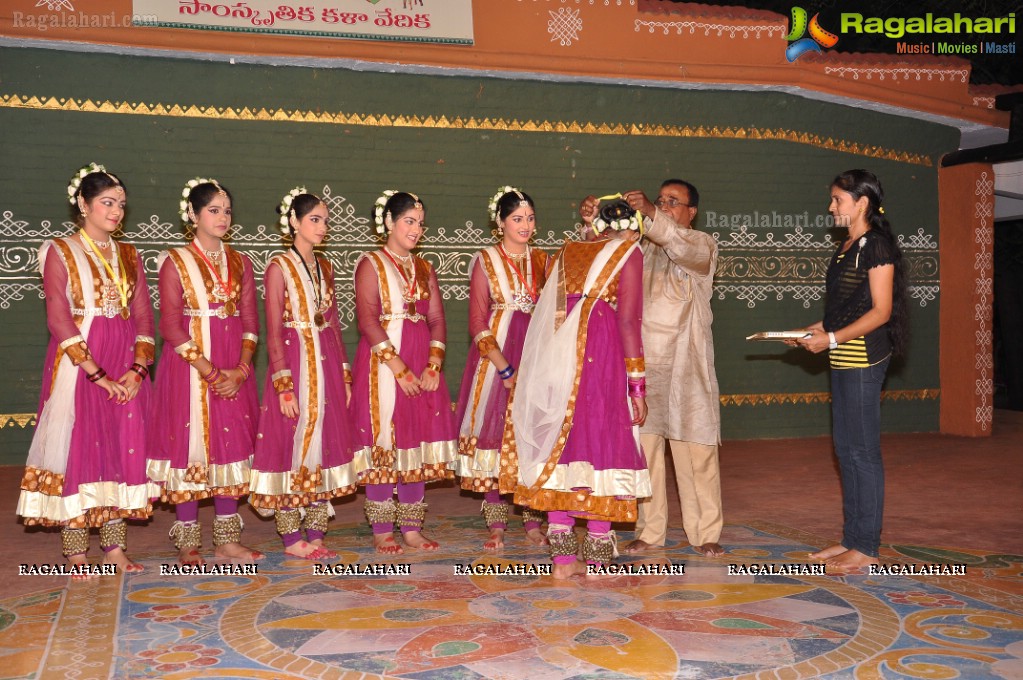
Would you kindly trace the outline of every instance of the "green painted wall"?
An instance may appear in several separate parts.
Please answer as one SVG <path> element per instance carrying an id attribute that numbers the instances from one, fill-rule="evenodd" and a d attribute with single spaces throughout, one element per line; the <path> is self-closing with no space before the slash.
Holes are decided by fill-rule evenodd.
<path id="1" fill-rule="evenodd" d="M 325 195 L 332 208 L 333 228 L 327 252 L 339 269 L 339 291 L 350 349 L 358 339 L 352 318 L 350 270 L 359 253 L 376 246 L 371 223 L 371 204 L 384 188 L 418 192 L 427 204 L 430 229 L 422 251 L 439 269 L 449 324 L 448 381 L 456 391 L 469 339 L 466 330 L 467 269 L 470 255 L 491 239 L 485 206 L 502 184 L 519 185 L 536 199 L 542 235 L 539 246 L 553 249 L 578 220 L 574 209 L 582 196 L 642 188 L 652 195 L 665 177 L 686 177 L 702 190 L 700 226 L 715 234 L 721 245 L 721 273 L 714 302 L 716 348 L 726 439 L 824 434 L 830 430 L 828 407 L 812 395 L 828 391 L 824 361 L 774 345 L 745 343 L 744 336 L 757 330 L 787 328 L 821 318 L 823 271 L 835 233 L 819 227 L 720 227 L 722 215 L 783 214 L 824 215 L 830 179 L 840 171 L 861 166 L 876 172 L 886 186 L 886 213 L 906 240 L 914 274 L 913 347 L 889 378 L 888 389 L 908 391 L 905 399 L 886 401 L 884 417 L 887 430 L 924 431 L 937 428 L 938 401 L 919 392 L 938 388 L 937 158 L 957 146 L 957 129 L 776 93 L 699 91 L 246 65 L 7 48 L 0 50 L 0 347 L 6 366 L 0 398 L 0 414 L 34 413 L 47 335 L 34 253 L 44 238 L 71 233 L 65 187 L 70 174 L 89 161 L 99 161 L 121 176 L 130 191 L 125 237 L 143 249 L 152 268 L 157 252 L 184 239 L 176 208 L 183 182 L 197 175 L 217 178 L 235 194 L 235 245 L 252 254 L 258 272 L 282 243 L 276 233 L 274 208 L 282 194 L 298 184 Z M 674 126 L 673 132 L 653 135 L 576 131 L 513 130 L 520 121 Z M 218 107 L 204 117 L 85 111 L 87 102 Z M 23 463 L 32 429 L 10 421 L 0 432 L 0 464 Z M 294 113 L 391 116 L 390 121 L 316 123 L 298 121 Z M 223 108 L 239 109 L 282 109 L 275 120 L 231 120 Z M 446 117 L 445 121 L 393 122 L 394 116 Z M 725 128 L 743 128 L 748 136 L 736 139 Z M 752 131 L 787 139 L 753 139 Z M 464 127 L 470 117 L 483 129 Z"/>

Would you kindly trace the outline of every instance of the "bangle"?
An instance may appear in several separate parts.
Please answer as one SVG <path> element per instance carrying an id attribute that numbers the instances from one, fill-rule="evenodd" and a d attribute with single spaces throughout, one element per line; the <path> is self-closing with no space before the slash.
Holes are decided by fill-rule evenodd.
<path id="1" fill-rule="evenodd" d="M 502 380 L 506 380 L 512 377 L 515 373 L 515 368 L 510 364 L 504 369 L 498 371 L 498 375 Z"/>
<path id="2" fill-rule="evenodd" d="M 394 376 L 396 380 L 400 380 L 409 374 L 409 370 L 406 366 L 397 373 Z"/>
<path id="3" fill-rule="evenodd" d="M 204 376 L 202 376 L 203 380 L 209 384 L 212 385 L 219 381 L 222 376 L 221 370 L 214 365 L 211 370 Z"/>
<path id="4" fill-rule="evenodd" d="M 237 364 L 237 368 L 243 375 L 243 381 L 247 380 L 251 375 L 252 370 L 249 364 L 241 363 Z"/>
<path id="5" fill-rule="evenodd" d="M 135 372 L 143 379 L 147 378 L 149 374 L 149 368 L 139 363 L 133 363 L 129 370 Z"/>
<path id="6" fill-rule="evenodd" d="M 829 340 L 829 349 L 835 349 L 839 346 L 835 336 L 835 332 L 829 332 L 827 333 Z"/>
<path id="7" fill-rule="evenodd" d="M 92 383 L 95 383 L 104 378 L 107 374 L 101 367 L 97 371 L 91 374 L 87 374 L 87 380 Z"/>
<path id="8" fill-rule="evenodd" d="M 427 363 L 427 368 L 436 372 L 441 372 L 442 370 L 441 366 L 437 363 L 431 361 Z"/>
<path id="9" fill-rule="evenodd" d="M 646 394 L 646 383 L 645 378 L 631 379 L 628 380 L 628 393 L 630 397 L 645 398 Z"/>

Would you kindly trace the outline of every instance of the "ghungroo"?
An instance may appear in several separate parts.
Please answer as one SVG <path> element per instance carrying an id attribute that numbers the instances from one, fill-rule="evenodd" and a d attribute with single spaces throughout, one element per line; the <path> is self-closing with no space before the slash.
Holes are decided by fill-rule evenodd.
<path id="1" fill-rule="evenodd" d="M 583 559 L 588 562 L 598 562 L 605 565 L 610 563 L 614 558 L 618 556 L 617 545 L 617 538 L 614 530 L 607 533 L 598 535 L 588 533 L 583 544 Z"/>
<path id="2" fill-rule="evenodd" d="M 427 505 L 424 501 L 414 503 L 396 503 L 395 519 L 400 527 L 411 528 L 421 528 L 424 523 Z"/>
<path id="3" fill-rule="evenodd" d="M 491 527 L 495 524 L 501 523 L 507 525 L 509 513 L 508 503 L 491 503 L 483 501 L 481 510 L 487 526 Z"/>
<path id="4" fill-rule="evenodd" d="M 522 515 L 523 523 L 533 522 L 539 525 L 546 519 L 544 512 L 529 508 L 523 508 Z"/>
<path id="5" fill-rule="evenodd" d="M 224 517 L 216 516 L 213 525 L 213 543 L 215 547 L 232 543 L 240 543 L 241 533 L 244 526 L 241 516 L 237 513 Z"/>
<path id="6" fill-rule="evenodd" d="M 115 546 L 120 547 L 123 552 L 127 549 L 126 539 L 127 531 L 127 525 L 122 521 L 110 521 L 101 526 L 99 531 L 100 539 L 100 547 L 104 549 L 111 548 Z"/>
<path id="7" fill-rule="evenodd" d="M 302 519 L 301 514 L 298 510 L 278 510 L 275 516 L 275 520 L 277 533 L 282 536 L 294 533 L 300 531 Z"/>
<path id="8" fill-rule="evenodd" d="M 87 529 L 73 529 L 65 527 L 61 530 L 62 553 L 66 557 L 87 553 L 89 546 L 89 533 Z"/>
<path id="9" fill-rule="evenodd" d="M 177 521 L 173 523 L 169 532 L 169 537 L 173 540 L 175 547 L 181 550 L 187 548 L 200 548 L 202 544 L 201 531 L 201 525 L 198 521 L 187 522 Z"/>
<path id="10" fill-rule="evenodd" d="M 396 510 L 396 505 L 393 499 L 385 501 L 377 501 L 365 500 L 364 509 L 367 519 L 370 524 L 393 524 L 395 520 Z"/>
<path id="11" fill-rule="evenodd" d="M 550 545 L 550 552 L 552 557 L 561 556 L 577 556 L 578 552 L 578 539 L 572 526 L 557 524 L 549 524 L 547 536 Z"/>
<path id="12" fill-rule="evenodd" d="M 305 509 L 305 516 L 302 523 L 302 528 L 308 531 L 311 530 L 326 533 L 328 527 L 329 515 L 329 511 L 326 501 L 322 503 L 313 503 Z"/>

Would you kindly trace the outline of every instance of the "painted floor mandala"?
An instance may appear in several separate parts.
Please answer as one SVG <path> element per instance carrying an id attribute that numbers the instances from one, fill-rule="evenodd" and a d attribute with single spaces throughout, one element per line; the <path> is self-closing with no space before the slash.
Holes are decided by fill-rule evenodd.
<path id="1" fill-rule="evenodd" d="M 623 576 L 597 583 L 532 575 L 455 575 L 455 569 L 470 565 L 547 564 L 543 550 L 528 548 L 513 525 L 503 554 L 482 558 L 475 552 L 484 527 L 478 517 L 431 518 L 432 534 L 445 538 L 442 555 L 407 555 L 393 564 L 409 564 L 409 575 L 363 576 L 316 575 L 308 562 L 283 558 L 274 545 L 263 545 L 270 557 L 258 565 L 258 574 L 242 576 L 160 576 L 155 556 L 145 574 L 67 589 L 71 599 L 90 591 L 92 616 L 116 615 L 116 641 L 108 670 L 89 677 L 136 678 L 299 678 L 388 677 L 424 680 L 486 678 L 575 679 L 756 677 L 761 678 L 1023 678 L 1023 557 L 904 546 L 884 546 L 884 563 L 967 564 L 966 577 L 729 575 L 729 564 L 804 564 L 814 538 L 774 525 L 727 526 L 722 541 L 729 553 L 718 559 L 700 558 L 674 529 L 665 551 L 649 554 L 641 564 L 686 564 L 682 576 Z M 44 631 L 61 629 L 60 591 L 0 602 L 0 644 L 13 649 L 19 636 L 45 637 Z M 344 564 L 379 564 L 364 526 L 334 526 L 327 540 Z M 18 653 L 42 659 L 46 649 L 40 645 Z"/>

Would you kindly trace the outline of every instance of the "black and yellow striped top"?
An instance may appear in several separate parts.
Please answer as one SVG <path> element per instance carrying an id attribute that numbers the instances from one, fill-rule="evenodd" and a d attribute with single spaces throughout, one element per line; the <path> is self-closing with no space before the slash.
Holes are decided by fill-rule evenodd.
<path id="1" fill-rule="evenodd" d="M 892 254 L 883 239 L 869 231 L 843 254 L 840 247 L 833 256 L 827 274 L 827 297 L 824 319 L 825 331 L 834 331 L 848 326 L 870 310 L 873 305 L 869 285 L 869 270 L 877 266 L 893 263 Z M 834 369 L 862 368 L 878 363 L 890 355 L 892 348 L 888 325 L 884 325 L 866 334 L 842 343 L 829 353 L 830 366 Z"/>

